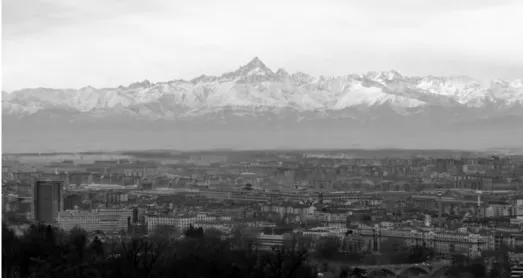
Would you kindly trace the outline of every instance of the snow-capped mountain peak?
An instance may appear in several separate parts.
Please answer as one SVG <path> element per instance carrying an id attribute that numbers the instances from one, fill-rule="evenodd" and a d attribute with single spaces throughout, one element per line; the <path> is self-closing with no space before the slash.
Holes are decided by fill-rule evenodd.
<path id="1" fill-rule="evenodd" d="M 519 104 L 523 110 L 523 87 L 522 80 L 509 81 L 497 80 L 490 82 L 479 82 L 468 77 L 407 77 L 394 70 L 368 73 L 359 75 L 353 74 L 337 77 L 322 77 L 316 78 L 301 72 L 290 74 L 282 68 L 275 73 L 256 56 L 248 63 L 231 72 L 226 73 L 218 77 L 202 75 L 189 81 L 177 80 L 154 84 L 147 80 L 134 83 L 126 87 L 96 89 L 90 86 L 77 90 L 48 89 L 42 88 L 21 90 L 5 96 L 3 102 L 4 114 L 28 115 L 49 109 L 64 109 L 87 113 L 103 111 L 110 113 L 117 111 L 145 117 L 173 119 L 210 114 L 222 109 L 242 110 L 246 109 L 254 113 L 258 111 L 290 109 L 298 112 L 325 111 L 340 111 L 354 108 L 358 109 L 385 106 L 402 115 L 414 113 L 425 107 L 453 107 L 460 104 L 464 109 L 496 106 L 498 110 L 511 108 L 515 111 Z"/>
<path id="2" fill-rule="evenodd" d="M 258 68 L 265 69 L 270 71 L 270 70 L 257 56 L 253 58 L 249 63 L 245 65 L 245 68 L 248 68 L 253 69 Z"/>
<path id="3" fill-rule="evenodd" d="M 278 76 L 274 72 L 263 63 L 258 57 L 254 57 L 250 62 L 236 70 L 237 71 L 227 73 L 222 75 L 221 79 L 225 81 L 230 81 L 234 80 L 244 82 L 253 82 L 270 80 Z"/>
<path id="4" fill-rule="evenodd" d="M 405 78 L 399 72 L 394 70 L 389 70 L 391 71 L 387 71 L 375 72 L 375 71 L 367 73 L 368 74 L 363 75 L 363 77 L 368 79 L 379 83 L 386 86 L 388 84 L 387 83 L 399 81 L 403 80 Z"/>

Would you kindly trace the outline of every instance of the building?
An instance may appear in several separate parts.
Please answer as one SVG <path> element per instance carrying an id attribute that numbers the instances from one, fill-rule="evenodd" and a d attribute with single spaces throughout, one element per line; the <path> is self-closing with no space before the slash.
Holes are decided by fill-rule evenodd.
<path id="1" fill-rule="evenodd" d="M 286 238 L 286 235 L 270 235 L 262 233 L 261 232 L 256 239 L 258 246 L 259 250 L 270 250 L 274 247 L 282 246 L 283 245 Z"/>
<path id="2" fill-rule="evenodd" d="M 228 200 L 242 202 L 266 202 L 270 200 L 271 196 L 263 192 L 249 192 L 233 190 L 215 189 L 203 189 L 199 191 L 199 195 L 206 198 L 210 199 L 221 200 Z"/>
<path id="3" fill-rule="evenodd" d="M 342 191 L 344 192 L 339 191 L 341 192 L 329 192 L 323 193 L 323 200 L 325 201 L 344 202 L 351 201 L 360 200 L 368 198 L 368 196 L 362 196 L 362 193 L 359 191 Z"/>
<path id="4" fill-rule="evenodd" d="M 152 190 L 153 188 L 153 183 L 151 182 L 141 182 L 140 185 L 143 190 Z"/>
<path id="5" fill-rule="evenodd" d="M 108 192 L 106 195 L 106 204 L 108 205 L 119 204 L 128 202 L 128 194 L 123 192 Z"/>
<path id="6" fill-rule="evenodd" d="M 162 226 L 166 226 L 176 228 L 178 231 L 183 232 L 187 230 L 191 225 L 195 227 L 204 227 L 208 228 L 212 227 L 219 228 L 218 224 L 228 223 L 232 220 L 230 216 L 213 216 L 205 214 L 199 214 L 197 215 L 150 215 L 146 216 L 146 220 L 148 232 L 153 232 L 157 227 Z M 206 223 L 214 225 L 203 225 Z"/>
<path id="7" fill-rule="evenodd" d="M 318 238 L 321 237 L 335 237 L 340 238 L 340 239 L 344 237 L 348 229 L 336 227 L 315 227 L 317 228 L 313 228 L 306 230 L 302 230 L 302 235 L 307 236 Z"/>
<path id="8" fill-rule="evenodd" d="M 63 181 L 36 181 L 34 186 L 33 193 L 33 216 L 35 221 L 37 221 L 49 223 L 56 222 L 57 217 L 59 212 L 63 210 L 63 188 L 64 184 Z"/>
<path id="9" fill-rule="evenodd" d="M 92 183 L 93 181 L 93 176 L 91 173 L 87 172 L 79 172 L 77 173 L 70 173 L 69 176 L 69 183 L 72 184 L 79 186 L 80 185 L 87 185 Z"/>
<path id="10" fill-rule="evenodd" d="M 133 209 L 114 209 L 106 208 L 104 209 L 99 209 L 92 211 L 97 213 L 100 218 L 100 229 L 104 232 L 118 232 L 122 230 L 127 231 L 129 225 L 131 221 L 133 213 Z"/>
<path id="11" fill-rule="evenodd" d="M 193 226 L 195 228 L 201 228 L 205 231 L 209 229 L 213 229 L 218 230 L 225 234 L 229 234 L 232 232 L 233 228 L 233 223 L 231 222 L 227 222 L 225 223 L 221 221 L 208 221 L 210 222 L 204 221 L 196 221 Z"/>
<path id="12" fill-rule="evenodd" d="M 86 230 L 88 232 L 97 231 L 101 231 L 105 233 L 115 233 L 123 230 L 127 231 L 132 215 L 132 210 L 124 209 L 96 209 L 98 210 L 86 211 L 72 210 L 64 211 L 59 213 L 57 219 L 60 228 L 68 231 L 76 227 Z"/>
<path id="13" fill-rule="evenodd" d="M 13 194 L 2 194 L 2 212 L 18 211 L 17 210 L 18 196 Z"/>
<path id="14" fill-rule="evenodd" d="M 485 174 L 490 171 L 493 170 L 493 166 L 492 165 L 472 164 L 467 164 L 463 165 L 463 173 L 468 174 Z"/>
<path id="15" fill-rule="evenodd" d="M 489 246 L 489 237 L 478 234 L 446 231 L 418 230 L 402 229 L 386 230 L 382 230 L 378 224 L 373 227 L 362 227 L 358 229 L 352 230 L 352 234 L 360 235 L 365 239 L 366 245 L 373 246 L 377 252 L 383 242 L 389 239 L 398 239 L 404 242 L 408 246 L 421 246 L 433 248 L 438 253 L 448 255 L 462 254 L 472 258 L 481 256 L 481 250 L 486 250 L 491 249 Z"/>
<path id="16" fill-rule="evenodd" d="M 493 183 L 492 178 L 487 177 L 479 175 L 462 175 L 460 176 L 455 176 L 454 179 L 454 183 L 453 187 L 457 189 L 482 190 L 485 190 L 492 189 L 492 185 Z"/>
<path id="17" fill-rule="evenodd" d="M 508 203 L 504 202 L 490 202 L 488 206 L 485 209 L 485 211 L 484 216 L 488 218 L 489 217 L 497 217 L 512 216 L 516 216 L 517 212 L 516 207 Z"/>
<path id="18" fill-rule="evenodd" d="M 308 205 L 297 204 L 289 203 L 275 204 L 270 203 L 266 204 L 261 205 L 261 212 L 264 213 L 277 213 L 283 216 L 284 215 L 303 215 L 313 214 L 316 208 L 314 206 Z"/>
<path id="19" fill-rule="evenodd" d="M 510 277 L 513 278 L 518 278 L 522 276 L 523 274 L 523 265 L 522 263 L 518 263 L 518 264 L 511 267 L 511 272 Z"/>
<path id="20" fill-rule="evenodd" d="M 96 213 L 85 211 L 71 210 L 66 211 L 58 213 L 58 223 L 61 230 L 69 231 L 75 227 L 77 227 L 89 232 L 100 230 L 100 216 Z"/>
<path id="21" fill-rule="evenodd" d="M 460 213 L 460 211 L 472 211 L 475 213 L 479 212 L 479 210 L 484 204 L 484 200 L 479 200 L 466 199 L 449 195 L 449 192 L 442 195 L 440 200 L 437 195 L 414 195 L 407 198 L 406 205 L 408 208 L 421 210 L 424 211 L 438 212 L 441 206 L 442 212 L 448 214 L 454 214 L 456 215 Z"/>
<path id="22" fill-rule="evenodd" d="M 156 175 L 158 171 L 157 167 L 153 165 L 140 165 L 126 164 L 124 168 L 119 171 L 117 171 L 121 169 L 114 169 L 111 171 L 116 172 L 123 172 L 123 175 L 127 177 L 132 177 L 145 178 L 152 177 Z"/>
<path id="23" fill-rule="evenodd" d="M 348 234 L 348 235 L 342 238 L 341 247 L 341 252 L 353 253 L 357 253 L 362 252 L 365 242 L 364 238 L 360 235 Z"/>
<path id="24" fill-rule="evenodd" d="M 198 164 L 206 164 L 221 163 L 219 164 L 225 163 L 228 161 L 228 157 L 226 155 L 210 154 L 202 154 L 198 155 L 191 155 L 188 161 L 189 163 Z"/>
<path id="25" fill-rule="evenodd" d="M 82 198 L 80 195 L 76 194 L 72 194 L 70 195 L 66 195 L 64 198 L 64 210 L 73 210 L 77 208 L 75 207 L 81 207 L 82 203 Z"/>

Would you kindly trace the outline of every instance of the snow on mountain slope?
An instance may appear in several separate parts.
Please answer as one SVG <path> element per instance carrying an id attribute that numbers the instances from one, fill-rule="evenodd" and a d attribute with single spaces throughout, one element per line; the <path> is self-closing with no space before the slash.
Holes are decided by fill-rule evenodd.
<path id="1" fill-rule="evenodd" d="M 496 102 L 507 105 L 523 103 L 523 88 L 521 85 L 521 80 L 515 80 L 511 82 L 496 80 L 486 83 L 463 77 L 435 78 L 437 77 L 424 77 L 418 83 L 418 88 L 422 89 L 434 94 L 443 95 L 447 96 L 464 105 L 475 107 L 481 107 L 490 102 Z"/>
<path id="2" fill-rule="evenodd" d="M 336 103 L 331 107 L 334 109 L 341 109 L 353 106 L 362 105 L 372 106 L 373 105 L 378 105 L 386 103 L 390 103 L 394 106 L 405 107 L 416 107 L 421 106 L 425 104 L 425 102 L 415 99 L 402 96 L 399 96 L 385 93 L 381 88 L 375 87 L 366 87 L 359 84 L 355 84 L 348 89 L 346 93 L 337 99 Z"/>
<path id="3" fill-rule="evenodd" d="M 225 108 L 258 111 L 289 109 L 303 112 L 319 110 L 329 111 L 358 107 L 388 106 L 402 115 L 409 115 L 409 109 L 416 108 L 422 109 L 426 106 L 441 106 L 460 105 L 464 107 L 481 108 L 492 104 L 501 108 L 506 107 L 523 106 L 523 80 L 506 81 L 496 80 L 486 83 L 477 81 L 467 77 L 406 77 L 395 71 L 381 72 L 371 72 L 361 75 L 354 74 L 338 77 L 324 77 L 314 78 L 304 73 L 289 74 L 283 68 L 274 73 L 257 57 L 237 70 L 217 77 L 203 75 L 189 81 L 178 80 L 153 84 L 147 80 L 124 87 L 99 89 L 87 87 L 78 90 L 70 89 L 50 89 L 44 88 L 26 89 L 3 95 L 3 113 L 13 115 L 30 115 L 46 109 L 61 109 L 101 115 L 115 110 L 147 117 L 172 119 L 194 115 L 204 115 Z"/>

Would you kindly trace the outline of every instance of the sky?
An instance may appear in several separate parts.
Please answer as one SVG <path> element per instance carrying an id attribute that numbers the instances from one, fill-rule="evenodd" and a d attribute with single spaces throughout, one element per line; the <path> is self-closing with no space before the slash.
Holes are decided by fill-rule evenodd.
<path id="1" fill-rule="evenodd" d="M 326 75 L 342 75 L 378 70 L 396 70 L 405 75 L 467 75 L 480 79 L 523 79 L 523 1 L 515 0 L 267 0 L 260 1 L 244 0 L 146 0 L 2 0 L 2 89 L 9 92 L 23 88 L 48 87 L 56 88 L 113 87 L 147 79 L 153 82 L 193 78 L 202 74 L 217 75 L 236 69 L 256 56 L 272 69 L 284 68 L 290 72 L 305 72 L 315 76 Z"/>

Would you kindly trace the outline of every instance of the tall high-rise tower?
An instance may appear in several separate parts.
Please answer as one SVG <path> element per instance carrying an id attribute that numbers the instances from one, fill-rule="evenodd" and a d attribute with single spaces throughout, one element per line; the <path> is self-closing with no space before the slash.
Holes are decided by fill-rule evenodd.
<path id="1" fill-rule="evenodd" d="M 55 222 L 59 212 L 63 210 L 63 181 L 36 181 L 34 186 L 33 193 L 33 220 L 41 222 L 51 223 Z"/>

